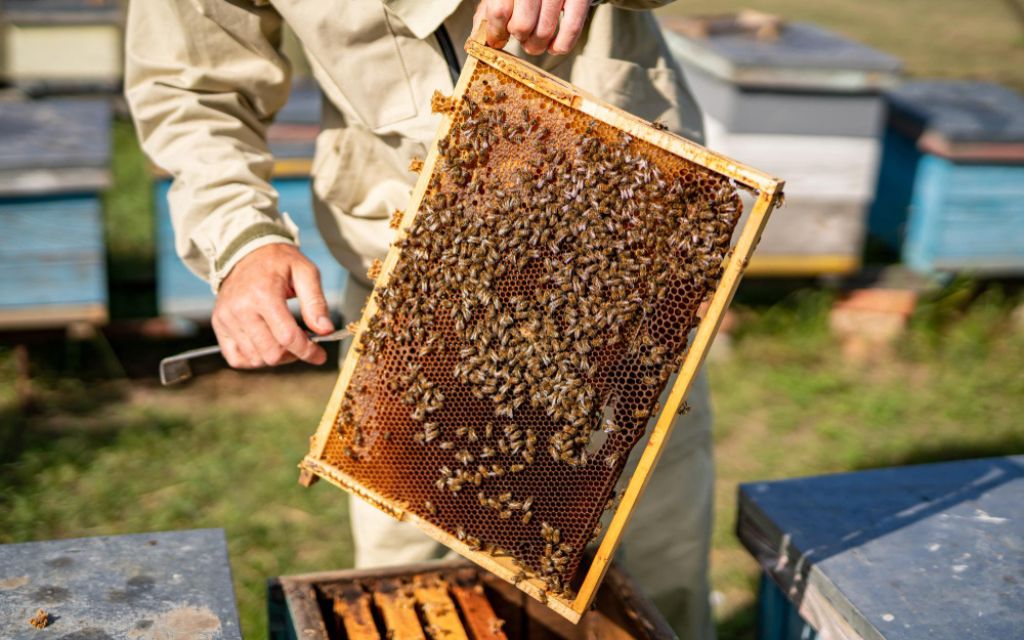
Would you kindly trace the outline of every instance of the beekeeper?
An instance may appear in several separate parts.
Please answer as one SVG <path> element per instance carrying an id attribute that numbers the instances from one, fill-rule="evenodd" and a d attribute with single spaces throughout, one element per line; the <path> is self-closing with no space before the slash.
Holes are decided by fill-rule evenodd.
<path id="1" fill-rule="evenodd" d="M 406 208 L 416 176 L 407 170 L 412 157 L 423 158 L 439 124 L 429 105 L 435 88 L 449 94 L 466 56 L 461 46 L 479 21 L 486 18 L 488 44 L 508 50 L 626 110 L 700 141 L 703 121 L 651 15 L 643 10 L 665 3 L 654 0 L 616 0 L 592 8 L 590 0 L 378 0 L 132 0 L 128 9 L 126 93 L 145 152 L 174 178 L 169 197 L 178 253 L 188 266 L 218 292 L 212 323 L 229 364 L 241 368 L 272 366 L 299 359 L 322 364 L 327 355 L 305 335 L 287 309 L 286 300 L 297 296 L 305 325 L 321 335 L 333 329 L 316 267 L 302 254 L 296 227 L 279 206 L 271 180 L 273 160 L 266 139 L 266 129 L 288 98 L 291 70 L 280 49 L 284 22 L 297 34 L 324 95 L 322 124 L 313 165 L 313 198 L 318 227 L 334 256 L 351 274 L 340 311 L 347 320 L 356 319 L 371 286 L 364 276 L 372 259 L 384 257 L 393 235 L 388 223 L 392 211 Z M 681 419 L 624 538 L 622 560 L 684 639 L 714 636 L 708 599 L 707 571 L 712 509 L 713 473 L 707 382 L 701 375 L 690 395 L 691 412 Z M 397 522 L 359 500 L 351 502 L 357 566 L 412 562 L 440 555 L 445 551 L 410 525 Z"/>

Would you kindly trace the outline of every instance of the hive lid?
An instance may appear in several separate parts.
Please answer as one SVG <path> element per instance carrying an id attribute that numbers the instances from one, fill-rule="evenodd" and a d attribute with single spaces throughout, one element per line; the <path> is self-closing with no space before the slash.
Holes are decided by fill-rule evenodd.
<path id="1" fill-rule="evenodd" d="M 13 23 L 54 24 L 89 24 L 120 23 L 122 16 L 121 6 L 119 0 L 4 0 L 3 5 L 3 12 L 6 19 Z"/>
<path id="2" fill-rule="evenodd" d="M 907 134 L 918 137 L 923 150 L 947 157 L 983 159 L 1024 158 L 1024 96 L 994 83 L 931 80 L 907 83 L 887 93 L 893 123 Z"/>
<path id="3" fill-rule="evenodd" d="M 111 106 L 104 99 L 50 99 L 24 102 L 0 102 L 0 149 L 0 194 L 8 196 L 45 194 L 63 192 L 92 192 L 105 188 L 109 183 Z"/>
<path id="4" fill-rule="evenodd" d="M 753 28 L 744 22 L 746 15 L 740 14 L 663 20 L 672 49 L 681 63 L 695 66 L 715 76 L 740 85 L 769 88 L 792 88 L 848 91 L 874 89 L 893 85 L 902 67 L 901 61 L 892 56 L 809 23 L 776 21 L 767 29 Z M 709 23 L 713 28 L 700 27 Z"/>
<path id="5" fill-rule="evenodd" d="M 0 147 L 0 170 L 51 168 L 107 167 L 110 160 L 110 131 L 111 109 L 109 103 L 102 99 L 52 99 L 37 101 L 13 102 L 0 102 L 0 138 L 5 142 Z"/>
<path id="6" fill-rule="evenodd" d="M 0 545 L 0 638 L 207 638 L 221 640 L 242 640 L 224 533 L 222 529 L 198 529 Z M 50 614 L 50 626 L 43 630 L 33 629 L 27 620 L 40 608 Z"/>

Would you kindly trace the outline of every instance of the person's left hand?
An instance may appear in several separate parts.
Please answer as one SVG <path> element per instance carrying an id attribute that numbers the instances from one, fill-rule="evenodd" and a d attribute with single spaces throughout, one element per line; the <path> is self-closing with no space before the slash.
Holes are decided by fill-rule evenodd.
<path id="1" fill-rule="evenodd" d="M 567 54 L 575 45 L 582 31 L 589 10 L 590 0 L 480 0 L 474 18 L 474 33 L 482 20 L 487 20 L 487 45 L 502 49 L 511 37 L 516 37 L 528 54 L 537 55 L 546 52 L 558 55 Z"/>

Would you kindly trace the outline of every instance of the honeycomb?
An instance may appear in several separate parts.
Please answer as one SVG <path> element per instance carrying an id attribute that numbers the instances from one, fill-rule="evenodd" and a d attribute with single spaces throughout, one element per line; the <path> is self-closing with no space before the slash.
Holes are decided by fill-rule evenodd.
<path id="1" fill-rule="evenodd" d="M 659 411 L 658 397 L 685 354 L 689 332 L 699 323 L 698 307 L 715 289 L 742 207 L 734 181 L 560 104 L 488 66 L 478 65 L 459 102 L 435 96 L 434 107 L 452 120 L 447 134 L 437 142 L 438 156 L 420 206 L 406 234 L 398 240 L 399 259 L 374 292 L 377 308 L 360 337 L 356 365 L 321 460 L 478 550 L 511 557 L 521 569 L 519 578 L 539 578 L 550 593 L 571 599 L 587 544 L 599 536 L 601 514 L 615 504 L 616 486 L 631 451 Z"/>

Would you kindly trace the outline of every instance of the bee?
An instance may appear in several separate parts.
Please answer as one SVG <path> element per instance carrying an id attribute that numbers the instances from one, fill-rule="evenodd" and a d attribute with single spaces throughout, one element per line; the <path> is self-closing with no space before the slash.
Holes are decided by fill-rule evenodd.
<path id="1" fill-rule="evenodd" d="M 454 443 L 449 441 L 443 441 L 438 445 L 441 450 L 450 450 L 454 448 Z"/>
<path id="2" fill-rule="evenodd" d="M 432 516 L 436 516 L 437 512 L 437 509 L 433 502 L 428 500 L 424 502 L 424 507 L 427 512 Z"/>
<path id="3" fill-rule="evenodd" d="M 495 450 L 489 446 L 483 446 L 479 456 L 482 459 L 490 458 L 495 456 Z"/>
<path id="4" fill-rule="evenodd" d="M 532 511 L 526 511 L 523 515 L 521 519 L 523 525 L 525 525 L 529 524 L 530 520 L 532 519 L 533 513 Z"/>
<path id="5" fill-rule="evenodd" d="M 614 468 L 617 463 L 619 458 L 618 454 L 610 454 L 604 458 L 604 463 L 606 467 L 610 468 Z"/>

